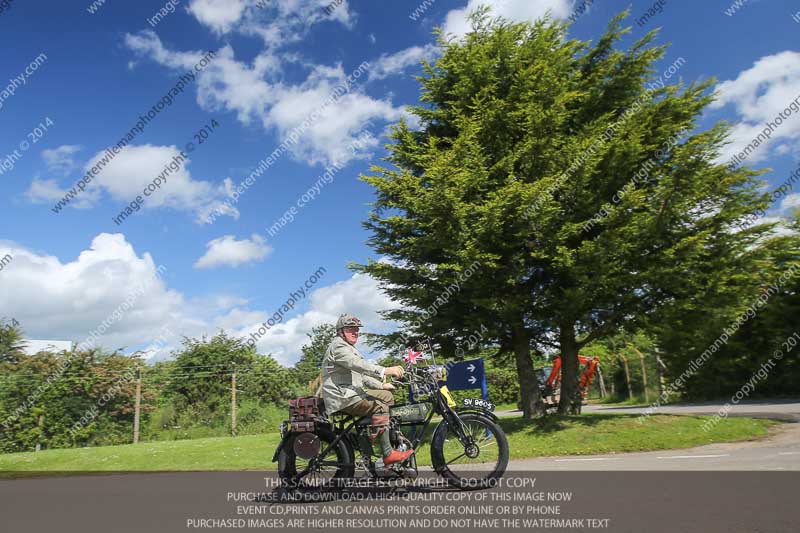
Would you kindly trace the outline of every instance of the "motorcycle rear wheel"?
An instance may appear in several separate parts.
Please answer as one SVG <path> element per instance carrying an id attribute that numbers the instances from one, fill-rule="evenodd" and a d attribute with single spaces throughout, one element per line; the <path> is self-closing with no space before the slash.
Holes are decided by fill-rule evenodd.
<path id="1" fill-rule="evenodd" d="M 294 439 L 300 434 L 293 434 L 285 443 L 278 457 L 278 473 L 285 486 L 293 488 L 300 487 L 320 487 L 334 479 L 352 478 L 354 474 L 354 453 L 344 438 L 338 444 L 327 453 L 320 465 L 295 482 L 294 479 L 298 472 L 302 472 L 309 464 L 312 459 L 304 459 L 296 455 L 294 451 Z M 314 432 L 321 440 L 319 454 L 335 440 L 336 435 L 329 429 L 323 426 L 318 426 Z"/>

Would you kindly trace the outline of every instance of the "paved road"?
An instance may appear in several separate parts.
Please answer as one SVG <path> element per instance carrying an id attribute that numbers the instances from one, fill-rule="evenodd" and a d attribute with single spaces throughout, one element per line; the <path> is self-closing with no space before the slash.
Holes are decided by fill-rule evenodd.
<path id="1" fill-rule="evenodd" d="M 729 416 L 734 416 L 764 418 L 772 418 L 792 422 L 800 422 L 800 401 L 784 401 L 780 402 L 752 401 L 730 406 Z M 659 407 L 654 413 L 671 414 L 704 414 L 711 415 L 715 414 L 723 407 L 724 403 L 710 402 L 706 403 L 677 404 Z M 589 413 L 641 414 L 647 411 L 647 407 L 630 407 L 607 405 L 586 405 L 582 411 Z"/>
<path id="2" fill-rule="evenodd" d="M 599 470 L 626 471 L 635 470 L 690 471 L 702 470 L 759 471 L 800 471 L 800 422 L 800 402 L 787 401 L 783 402 L 749 402 L 733 406 L 728 416 L 773 418 L 796 423 L 782 425 L 772 431 L 767 439 L 734 443 L 721 443 L 685 449 L 650 452 L 611 454 L 577 457 L 552 457 L 511 461 L 510 470 Z M 666 414 L 715 414 L 723 405 L 716 403 L 679 404 L 662 407 L 656 412 Z M 647 408 L 588 405 L 582 410 L 586 413 L 616 413 L 641 414 Z M 497 413 L 510 416 L 513 412 Z"/>
<path id="3" fill-rule="evenodd" d="M 792 422 L 800 422 L 800 400 L 789 400 L 780 402 L 758 401 L 750 401 L 731 406 L 728 416 L 752 417 L 757 418 L 770 418 Z M 724 403 L 712 402 L 707 403 L 673 404 L 659 407 L 654 414 L 686 414 L 709 415 L 715 414 L 723 407 Z M 647 411 L 648 407 L 637 407 L 591 404 L 583 406 L 582 412 L 587 413 L 628 414 L 641 414 Z M 498 411 L 498 416 L 519 416 L 520 410 Z"/>

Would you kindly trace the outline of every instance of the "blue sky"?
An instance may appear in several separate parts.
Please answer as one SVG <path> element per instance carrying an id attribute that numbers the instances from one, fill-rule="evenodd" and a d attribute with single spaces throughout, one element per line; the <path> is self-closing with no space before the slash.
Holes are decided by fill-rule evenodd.
<path id="1" fill-rule="evenodd" d="M 322 266 L 325 273 L 287 315 L 260 340 L 259 349 L 288 364 L 295 361 L 309 328 L 347 311 L 361 315 L 373 332 L 387 329 L 376 313 L 393 305 L 371 279 L 352 275 L 346 264 L 375 258 L 362 227 L 373 192 L 356 177 L 383 156 L 386 128 L 408 114 L 404 106 L 417 103 L 419 60 L 436 57 L 431 30 L 439 25 L 456 34 L 463 32 L 465 13 L 479 1 L 455 0 L 374 2 L 349 0 L 325 11 L 326 1 L 304 0 L 244 0 L 118 1 L 84 0 L 28 2 L 14 0 L 0 14 L 0 158 L 4 191 L 0 211 L 0 257 L 13 257 L 0 271 L 0 315 L 19 321 L 29 338 L 82 341 L 106 321 L 96 343 L 109 348 L 150 348 L 152 357 L 163 358 L 183 335 L 195 336 L 223 329 L 242 337 L 255 330 Z M 800 53 L 797 49 L 800 5 L 787 1 L 745 1 L 731 13 L 732 1 L 632 2 L 630 42 L 655 26 L 662 28 L 657 42 L 672 44 L 659 69 L 667 69 L 681 58 L 669 83 L 716 77 L 723 98 L 704 117 L 704 128 L 722 118 L 737 124 L 727 158 L 740 150 L 800 93 Z M 569 36 L 596 40 L 620 4 L 608 1 L 537 0 L 499 0 L 487 3 L 509 19 L 532 20 L 548 10 L 559 19 L 578 12 Z M 800 158 L 800 113 L 794 113 L 748 158 L 748 164 L 775 169 L 765 177 L 773 188 L 786 180 Z M 210 49 L 217 54 L 71 202 L 57 213 L 51 209 L 99 159 L 106 148 L 117 143 Z M 112 221 L 206 125 L 212 132 L 141 206 L 118 226 Z M 299 126 L 303 134 L 232 203 L 230 193 Z M 316 183 L 316 193 L 274 237 L 266 231 Z M 766 217 L 777 219 L 800 204 L 796 190 L 777 201 Z M 326 167 L 334 163 L 341 167 L 330 181 L 319 181 Z M 651 18 L 639 26 L 636 21 L 655 5 Z M 349 87 L 330 104 L 331 94 L 349 82 Z M 163 8 L 165 15 L 154 26 L 148 22 Z M 205 217 L 214 211 L 221 214 L 210 224 Z"/>

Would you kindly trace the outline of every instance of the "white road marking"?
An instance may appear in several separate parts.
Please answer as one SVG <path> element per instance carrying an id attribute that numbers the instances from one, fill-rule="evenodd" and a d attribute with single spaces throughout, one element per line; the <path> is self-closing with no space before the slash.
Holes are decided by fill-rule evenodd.
<path id="1" fill-rule="evenodd" d="M 681 459 L 704 458 L 712 458 L 729 456 L 731 454 L 720 454 L 716 455 L 691 455 L 669 456 L 657 457 L 657 459 Z"/>
<path id="2" fill-rule="evenodd" d="M 778 455 L 793 455 L 800 454 L 800 452 L 779 452 Z"/>
<path id="3" fill-rule="evenodd" d="M 555 459 L 555 462 L 582 461 L 591 461 L 614 460 L 618 460 L 618 458 L 572 458 L 570 459 Z"/>

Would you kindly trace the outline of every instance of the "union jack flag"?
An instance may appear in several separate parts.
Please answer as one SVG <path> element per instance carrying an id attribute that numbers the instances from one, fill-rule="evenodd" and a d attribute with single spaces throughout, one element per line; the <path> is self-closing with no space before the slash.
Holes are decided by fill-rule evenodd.
<path id="1" fill-rule="evenodd" d="M 425 357 L 421 351 L 417 352 L 410 348 L 409 347 L 405 355 L 403 357 L 404 361 L 409 364 L 416 364 L 418 359 L 424 359 Z"/>

